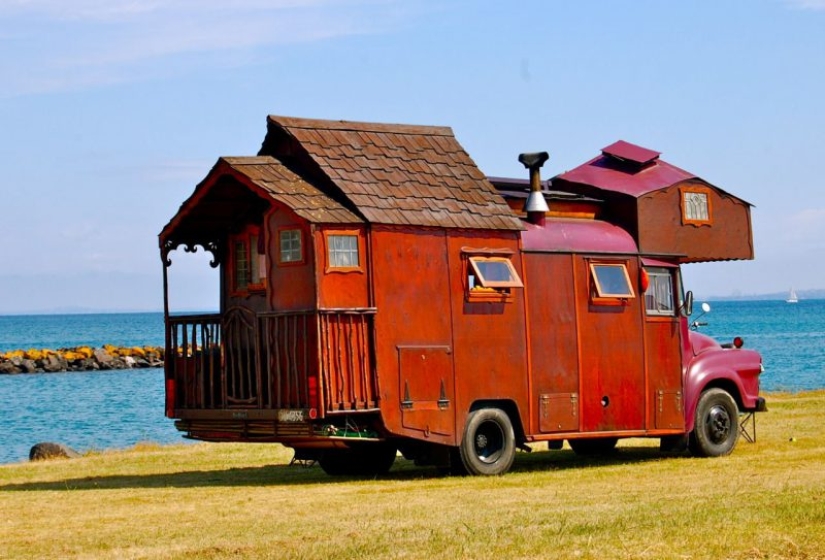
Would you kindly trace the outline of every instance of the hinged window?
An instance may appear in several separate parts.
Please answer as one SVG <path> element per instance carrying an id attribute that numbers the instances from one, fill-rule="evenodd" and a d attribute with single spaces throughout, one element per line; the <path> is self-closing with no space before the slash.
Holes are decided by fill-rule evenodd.
<path id="1" fill-rule="evenodd" d="M 590 267 L 593 283 L 593 291 L 594 298 L 613 300 L 626 299 L 635 297 L 635 293 L 632 286 L 628 272 L 627 267 L 625 263 L 590 263 Z"/>
<path id="2" fill-rule="evenodd" d="M 501 257 L 470 257 L 469 260 L 473 272 L 474 284 L 486 288 L 503 288 L 524 287 L 515 269 L 509 259 Z"/>
<path id="3" fill-rule="evenodd" d="M 702 225 L 710 225 L 712 221 L 710 194 L 710 189 L 702 187 L 684 187 L 680 189 L 681 199 L 682 220 L 683 224 Z"/>

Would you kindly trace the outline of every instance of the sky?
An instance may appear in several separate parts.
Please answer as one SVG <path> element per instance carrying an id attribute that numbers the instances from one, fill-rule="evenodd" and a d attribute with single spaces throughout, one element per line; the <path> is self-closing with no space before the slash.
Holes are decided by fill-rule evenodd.
<path id="1" fill-rule="evenodd" d="M 267 114 L 313 118 L 449 126 L 482 171 L 491 176 L 527 177 L 516 155 L 534 150 L 551 153 L 542 173 L 546 178 L 580 165 L 619 138 L 661 152 L 662 158 L 753 204 L 755 260 L 686 265 L 684 282 L 699 298 L 825 288 L 825 181 L 821 172 L 825 152 L 825 0 L 697 0 L 683 3 L 654 0 L 527 0 L 517 3 L 477 0 L 0 0 L 0 314 L 101 310 L 152 311 L 163 307 L 162 270 L 156 236 L 220 156 L 256 155 L 265 134 Z M 217 277 L 203 256 L 175 251 L 170 272 L 172 309 L 203 310 L 217 308 Z"/>

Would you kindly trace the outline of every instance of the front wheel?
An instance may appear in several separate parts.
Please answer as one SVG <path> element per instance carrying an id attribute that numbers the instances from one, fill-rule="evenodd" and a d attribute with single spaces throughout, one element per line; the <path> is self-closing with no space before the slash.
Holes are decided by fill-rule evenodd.
<path id="1" fill-rule="evenodd" d="M 468 475 L 498 475 L 506 473 L 512 465 L 515 457 L 515 438 L 513 426 L 507 414 L 502 410 L 494 408 L 485 408 L 471 412 L 467 419 L 463 437 L 458 450 L 461 462 Z"/>
<path id="2" fill-rule="evenodd" d="M 688 444 L 690 450 L 694 455 L 704 457 L 715 457 L 729 455 L 735 447 L 739 435 L 738 412 L 738 407 L 732 396 L 722 389 L 713 388 L 706 391 L 701 395 L 696 408 L 694 429 L 690 434 Z"/>

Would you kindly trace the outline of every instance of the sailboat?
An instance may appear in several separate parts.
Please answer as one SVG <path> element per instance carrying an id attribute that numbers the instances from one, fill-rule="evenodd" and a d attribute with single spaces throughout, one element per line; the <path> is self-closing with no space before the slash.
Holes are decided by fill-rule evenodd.
<path id="1" fill-rule="evenodd" d="M 786 300 L 787 303 L 798 303 L 798 297 L 796 292 L 794 288 L 791 288 L 789 292 L 788 298 Z"/>

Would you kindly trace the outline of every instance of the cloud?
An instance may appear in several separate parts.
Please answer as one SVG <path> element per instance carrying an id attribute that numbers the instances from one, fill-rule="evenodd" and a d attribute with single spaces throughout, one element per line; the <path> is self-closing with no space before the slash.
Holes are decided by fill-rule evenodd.
<path id="1" fill-rule="evenodd" d="M 242 0 L 231 2 L 212 0 L 72 0 L 11 0 L 0 4 L 0 44 L 5 52 L 0 63 L 5 85 L 0 96 L 10 97 L 34 93 L 84 89 L 97 86 L 175 75 L 183 68 L 189 71 L 215 64 L 216 59 L 223 66 L 255 63 L 260 57 L 275 56 L 266 48 L 282 45 L 304 43 L 365 34 L 383 33 L 398 27 L 409 9 L 396 0 Z"/>

